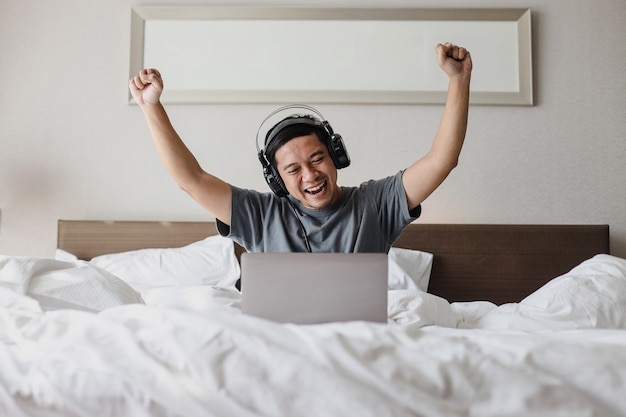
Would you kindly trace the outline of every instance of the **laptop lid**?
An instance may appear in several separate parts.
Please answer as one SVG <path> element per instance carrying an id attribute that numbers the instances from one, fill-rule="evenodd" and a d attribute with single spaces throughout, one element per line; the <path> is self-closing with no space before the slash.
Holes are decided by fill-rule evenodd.
<path id="1" fill-rule="evenodd" d="M 243 253 L 241 259 L 241 277 L 242 309 L 243 313 L 279 322 L 305 324 L 359 320 L 379 322 L 387 322 L 387 255 L 383 253 Z"/>

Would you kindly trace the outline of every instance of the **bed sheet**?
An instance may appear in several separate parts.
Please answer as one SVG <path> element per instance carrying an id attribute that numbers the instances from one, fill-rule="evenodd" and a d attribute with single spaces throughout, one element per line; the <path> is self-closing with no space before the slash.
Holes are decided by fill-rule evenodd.
<path id="1" fill-rule="evenodd" d="M 602 255 L 586 262 L 516 304 L 497 306 L 485 302 L 453 303 L 418 290 L 389 291 L 389 324 L 358 322 L 302 326 L 275 323 L 240 314 L 238 292 L 231 288 L 203 286 L 153 291 L 139 303 L 120 302 L 96 312 L 70 308 L 46 309 L 27 292 L 0 285 L 0 415 L 87 416 L 323 416 L 515 416 L 519 415 L 626 416 L 626 326 L 623 322 L 626 308 L 626 260 Z"/>

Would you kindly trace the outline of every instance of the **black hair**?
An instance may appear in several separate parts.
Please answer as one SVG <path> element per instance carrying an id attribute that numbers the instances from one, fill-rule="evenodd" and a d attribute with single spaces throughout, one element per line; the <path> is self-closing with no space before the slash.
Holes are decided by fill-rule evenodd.
<path id="1" fill-rule="evenodd" d="M 271 128 L 266 134 L 265 145 L 265 154 L 268 161 L 275 167 L 275 154 L 277 150 L 290 140 L 297 137 L 306 136 L 315 133 L 320 141 L 327 146 L 329 141 L 328 132 L 323 128 L 319 119 L 311 115 L 293 115 L 284 119 Z M 302 123 L 298 123 L 296 119 L 305 119 Z M 281 128 L 279 126 L 287 121 L 287 125 Z M 280 129 L 275 132 L 278 127 Z"/>

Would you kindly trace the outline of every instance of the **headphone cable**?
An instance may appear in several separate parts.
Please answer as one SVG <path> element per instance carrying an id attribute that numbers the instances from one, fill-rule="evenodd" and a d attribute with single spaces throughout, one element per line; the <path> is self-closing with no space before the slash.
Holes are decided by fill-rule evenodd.
<path id="1" fill-rule="evenodd" d="M 300 230 L 301 231 L 304 238 L 304 242 L 307 250 L 307 252 L 312 253 L 312 251 L 305 228 L 302 222 L 295 206 L 292 202 L 288 196 L 287 200 L 298 222 Z"/>

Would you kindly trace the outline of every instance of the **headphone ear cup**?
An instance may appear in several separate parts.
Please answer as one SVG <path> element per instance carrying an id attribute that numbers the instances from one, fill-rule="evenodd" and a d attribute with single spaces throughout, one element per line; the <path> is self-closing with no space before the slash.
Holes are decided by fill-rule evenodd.
<path id="1" fill-rule="evenodd" d="M 279 197 L 285 197 L 289 194 L 283 181 L 279 174 L 273 166 L 269 165 L 267 172 L 264 169 L 264 175 L 269 187 L 273 193 Z"/>
<path id="2" fill-rule="evenodd" d="M 330 138 L 328 145 L 330 155 L 337 169 L 341 169 L 350 166 L 351 161 L 342 138 L 340 134 L 332 134 Z"/>
<path id="3" fill-rule="evenodd" d="M 283 181 L 276 169 L 268 162 L 263 151 L 260 151 L 258 155 L 260 161 L 263 168 L 263 176 L 269 187 L 272 192 L 279 197 L 285 197 L 289 194 Z"/>

